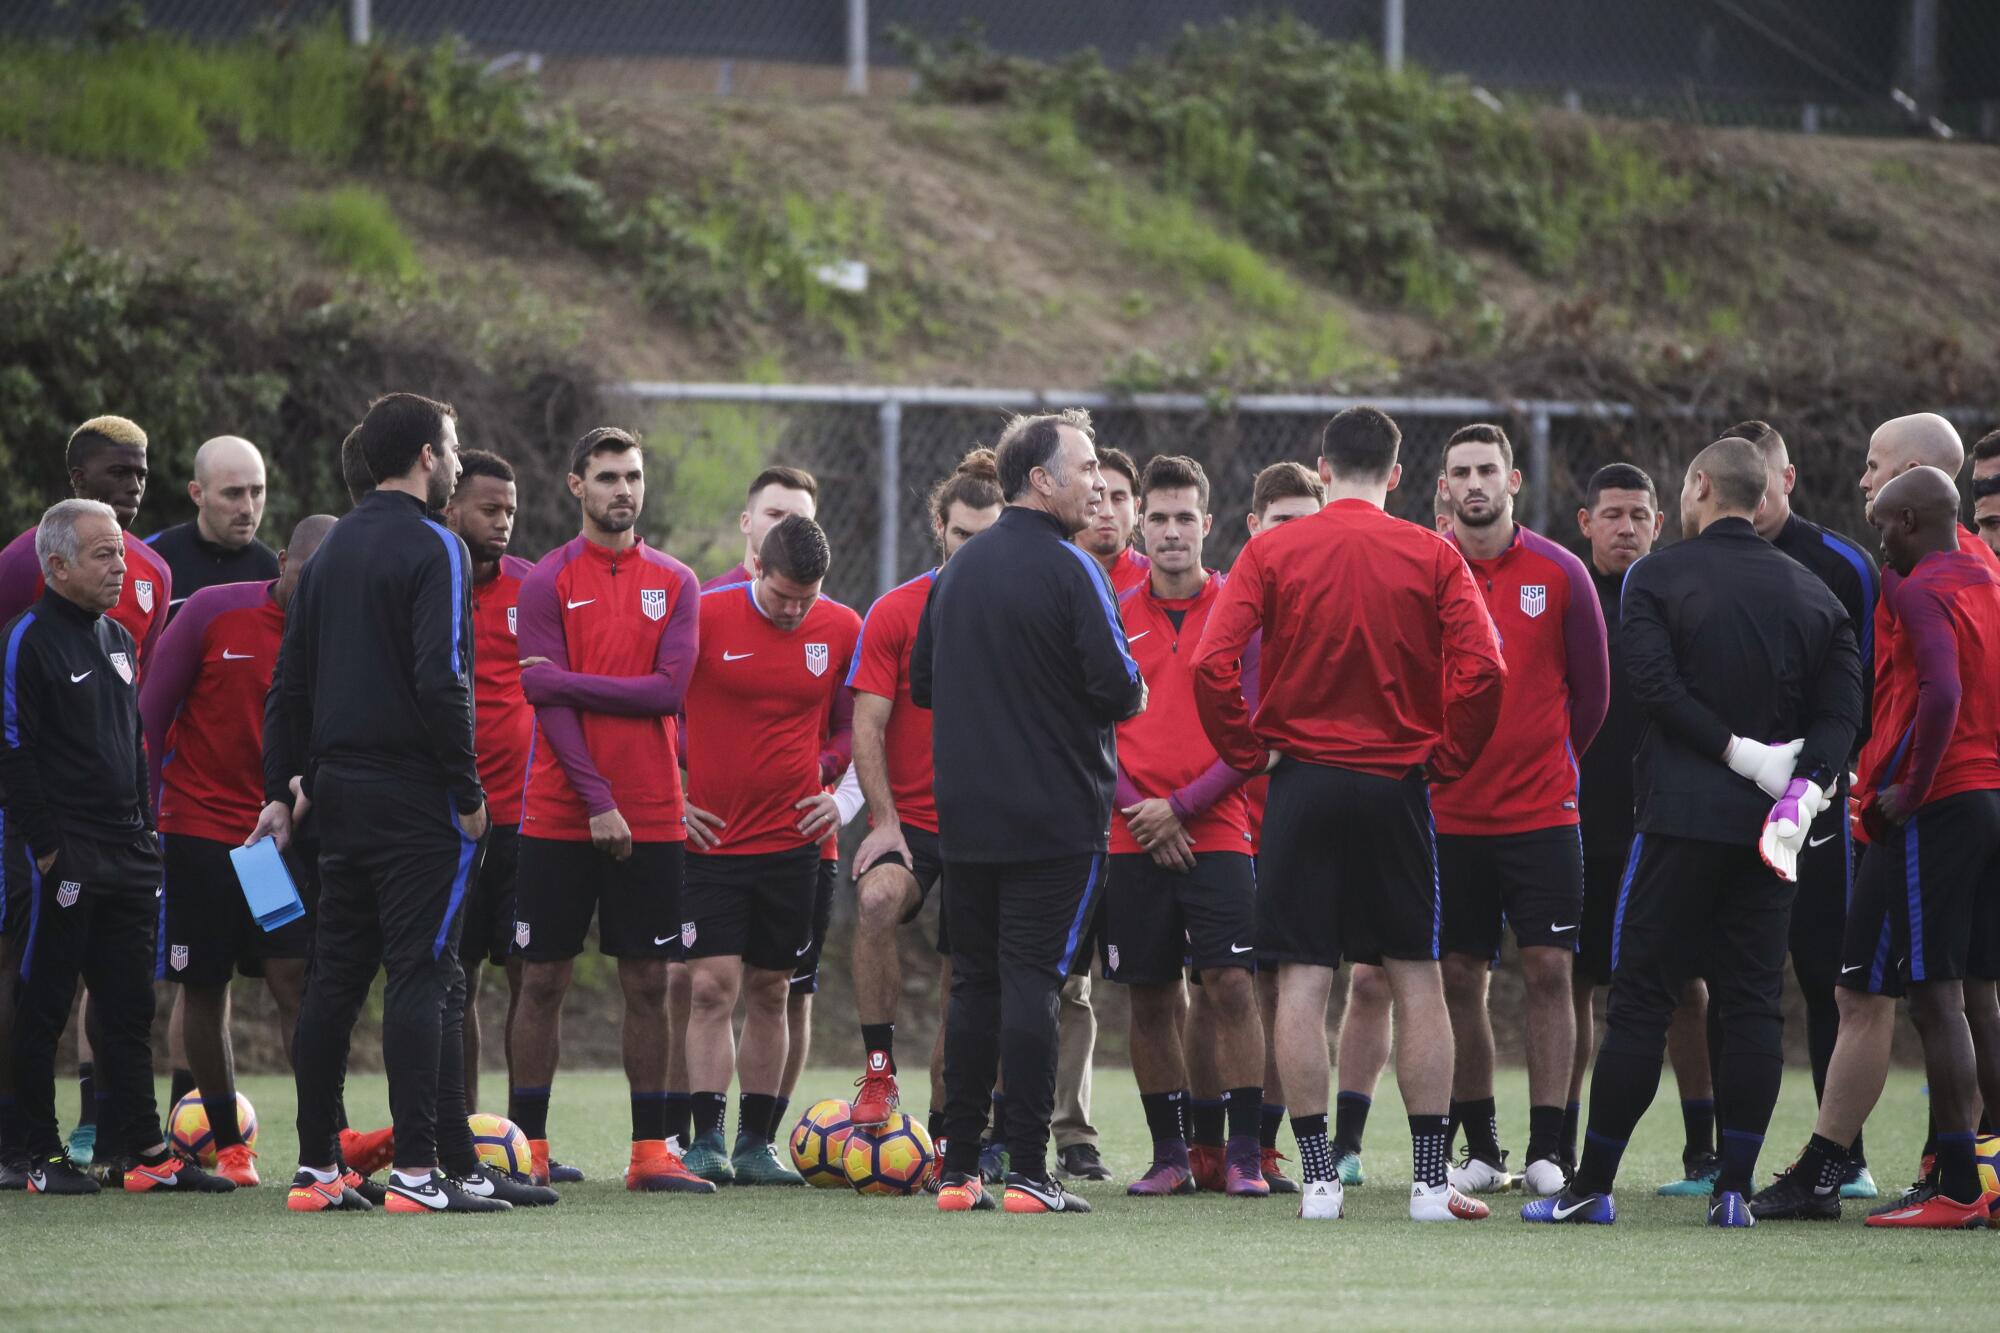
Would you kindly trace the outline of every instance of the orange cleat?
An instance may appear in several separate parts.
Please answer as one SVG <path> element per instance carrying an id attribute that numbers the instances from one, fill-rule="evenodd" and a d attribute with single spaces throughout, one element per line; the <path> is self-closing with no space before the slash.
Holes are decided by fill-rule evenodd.
<path id="1" fill-rule="evenodd" d="M 1191 1144 L 1189 1148 L 1189 1167 L 1197 1191 L 1221 1193 L 1226 1191 L 1226 1161 L 1224 1149 L 1216 1145 Z"/>
<path id="2" fill-rule="evenodd" d="M 208 1172 L 188 1159 L 170 1154 L 160 1163 L 150 1165 L 143 1161 L 134 1161 L 122 1171 L 122 1189 L 129 1193 L 223 1193 L 232 1192 L 236 1187 L 234 1182 L 223 1176 Z"/>
<path id="3" fill-rule="evenodd" d="M 549 1145 L 547 1139 L 531 1140 L 529 1142 L 531 1157 L 529 1180 L 532 1185 L 545 1186 L 550 1185 L 550 1156 Z"/>
<path id="4" fill-rule="evenodd" d="M 287 1198 L 287 1207 L 290 1211 L 308 1213 L 331 1211 L 371 1211 L 371 1204 L 348 1184 L 352 1173 L 329 1182 L 320 1182 L 309 1172 L 301 1170 L 291 1183 Z"/>
<path id="5" fill-rule="evenodd" d="M 339 1144 L 342 1157 L 346 1164 L 364 1177 L 372 1175 L 392 1164 L 394 1153 L 394 1131 L 392 1126 L 372 1131 L 362 1132 L 346 1129 L 339 1132 Z"/>
<path id="6" fill-rule="evenodd" d="M 670 1148 L 666 1140 L 635 1141 L 632 1145 L 630 1161 L 625 1176 L 626 1188 L 631 1191 L 674 1192 L 713 1194 L 717 1189 L 716 1184 L 690 1173 L 681 1157 Z"/>
<path id="7" fill-rule="evenodd" d="M 937 1209 L 942 1212 L 991 1211 L 997 1205 L 977 1174 L 961 1175 L 955 1173 L 944 1176 L 937 1197 Z"/>
<path id="8" fill-rule="evenodd" d="M 1973 1230 L 1987 1227 L 1990 1219 L 1989 1206 L 1996 1196 L 1984 1193 L 1972 1202 L 1962 1203 L 1951 1199 L 1932 1187 L 1925 1187 L 1893 1209 L 1874 1213 L 1865 1218 L 1865 1225 L 1874 1228 L 1900 1228 Z"/>
<path id="9" fill-rule="evenodd" d="M 890 1069 L 886 1052 L 872 1050 L 868 1056 L 868 1069 L 855 1083 L 859 1090 L 851 1103 L 850 1122 L 860 1127 L 874 1127 L 886 1123 L 899 1106 L 900 1099 L 896 1076 Z"/>
<path id="10" fill-rule="evenodd" d="M 225 1177 L 241 1188 L 261 1186 L 261 1180 L 254 1165 L 255 1153 L 245 1144 L 236 1144 L 219 1149 L 216 1174 Z"/>

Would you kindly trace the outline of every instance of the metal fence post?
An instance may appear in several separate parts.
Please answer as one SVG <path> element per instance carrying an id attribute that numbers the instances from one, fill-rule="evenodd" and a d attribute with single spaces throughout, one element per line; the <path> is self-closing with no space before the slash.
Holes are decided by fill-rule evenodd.
<path id="1" fill-rule="evenodd" d="M 1404 0 L 1383 0 L 1383 59 L 1385 67 L 1392 73 L 1401 72 L 1404 63 L 1405 37 Z"/>
<path id="2" fill-rule="evenodd" d="M 371 0 L 350 0 L 349 33 L 351 44 L 358 46 L 366 45 L 371 39 Z"/>
<path id="3" fill-rule="evenodd" d="M 869 74 L 867 0 L 847 0 L 847 71 L 845 91 L 848 95 L 861 96 L 867 94 Z"/>
<path id="4" fill-rule="evenodd" d="M 878 411 L 879 435 L 877 585 L 878 595 L 887 593 L 899 583 L 900 487 L 900 440 L 902 401 L 892 397 L 881 401 Z"/>
<path id="5" fill-rule="evenodd" d="M 1549 498 L 1553 485 L 1553 472 L 1550 412 L 1545 405 L 1535 405 L 1530 414 L 1529 469 L 1534 482 L 1529 498 L 1527 525 L 1537 532 L 1546 534 L 1548 529 Z"/>

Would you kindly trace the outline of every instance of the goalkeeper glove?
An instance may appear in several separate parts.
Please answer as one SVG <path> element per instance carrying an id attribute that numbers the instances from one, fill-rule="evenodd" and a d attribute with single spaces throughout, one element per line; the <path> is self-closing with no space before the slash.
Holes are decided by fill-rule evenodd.
<path id="1" fill-rule="evenodd" d="M 1828 804 L 1828 798 L 1819 786 L 1805 778 L 1792 779 L 1767 816 L 1761 831 L 1758 847 L 1761 859 L 1786 882 L 1796 883 L 1798 858 L 1804 846 L 1812 823 Z"/>
<path id="2" fill-rule="evenodd" d="M 1732 772 L 1752 781 L 1775 801 L 1786 794 L 1799 754 L 1803 747 L 1803 739 L 1795 740 L 1778 745 L 1770 745 L 1738 736 L 1732 737 L 1722 759 Z"/>

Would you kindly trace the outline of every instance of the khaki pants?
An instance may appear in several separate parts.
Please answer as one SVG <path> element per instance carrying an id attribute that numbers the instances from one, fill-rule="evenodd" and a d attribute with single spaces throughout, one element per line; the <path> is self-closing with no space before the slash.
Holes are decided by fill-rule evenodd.
<path id="1" fill-rule="evenodd" d="M 1059 1060 L 1052 1130 L 1057 1152 L 1082 1144 L 1097 1146 L 1099 1135 L 1089 1120 L 1092 1089 L 1092 1065 L 1098 1024 L 1091 1004 L 1091 979 L 1086 958 L 1084 967 L 1067 978 L 1062 990 L 1059 1013 Z"/>

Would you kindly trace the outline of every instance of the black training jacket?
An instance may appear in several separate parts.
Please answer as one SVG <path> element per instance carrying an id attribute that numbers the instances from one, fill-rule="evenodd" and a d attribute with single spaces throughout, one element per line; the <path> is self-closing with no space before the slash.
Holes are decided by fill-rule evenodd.
<path id="1" fill-rule="evenodd" d="M 1059 521 L 1038 510 L 1010 505 L 992 527 L 964 544 L 935 579 L 913 647 L 910 675 L 912 699 L 933 712 L 934 782 L 939 816 L 941 854 L 950 862 L 1023 862 L 1105 850 L 1115 783 L 1115 725 L 1141 710 L 1141 674 L 1129 653 L 1109 582 L 1093 559 L 1069 540 Z"/>
<path id="2" fill-rule="evenodd" d="M 1874 680 L 1874 618 L 1880 591 L 1880 573 L 1875 559 L 1858 543 L 1793 513 L 1771 542 L 1779 550 L 1800 563 L 1823 582 L 1846 609 L 1855 633 L 1860 663 L 1863 712 L 1853 754 L 1856 758 L 1868 735 L 1872 718 L 1872 692 Z"/>
<path id="3" fill-rule="evenodd" d="M 1620 646 L 1627 682 L 1648 719 L 1634 766 L 1637 831 L 1754 846 L 1773 801 L 1754 784 L 1730 771 L 1721 758 L 1733 734 L 1768 743 L 1805 738 L 1795 772 L 1832 792 L 1836 776 L 1844 773 L 1863 714 L 1857 642 L 1846 611 L 1819 578 L 1757 536 L 1747 519 L 1717 520 L 1700 535 L 1653 553 L 1631 566 L 1623 585 Z"/>
<path id="4" fill-rule="evenodd" d="M 1605 621 L 1610 685 L 1606 715 L 1592 743 L 1578 761 L 1580 834 L 1587 858 L 1627 857 L 1633 832 L 1633 761 L 1646 725 L 1646 714 L 1635 701 L 1621 661 L 1620 589 L 1624 575 L 1606 575 L 1597 570 L 1587 547 L 1578 554 L 1590 572 Z"/>
<path id="5" fill-rule="evenodd" d="M 470 555 L 460 537 L 428 517 L 419 500 L 398 491 L 375 491 L 335 524 L 305 569 L 288 612 L 264 733 L 266 799 L 289 801 L 288 776 L 303 774 L 308 795 L 321 769 L 364 778 L 395 778 L 445 788 L 459 814 L 473 814 L 484 798 L 475 763 Z"/>

